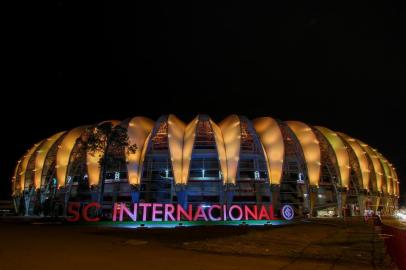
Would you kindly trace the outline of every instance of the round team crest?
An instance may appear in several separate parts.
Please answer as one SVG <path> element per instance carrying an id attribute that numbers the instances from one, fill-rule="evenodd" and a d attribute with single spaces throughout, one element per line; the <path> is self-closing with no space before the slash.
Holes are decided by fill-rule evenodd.
<path id="1" fill-rule="evenodd" d="M 289 220 L 293 219 L 294 215 L 294 209 L 289 205 L 284 205 L 281 210 L 283 218 L 287 220 Z"/>

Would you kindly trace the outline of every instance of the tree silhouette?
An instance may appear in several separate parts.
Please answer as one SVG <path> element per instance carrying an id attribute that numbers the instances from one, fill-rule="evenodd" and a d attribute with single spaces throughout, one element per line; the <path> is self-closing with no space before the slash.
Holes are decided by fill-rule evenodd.
<path id="1" fill-rule="evenodd" d="M 124 151 L 128 154 L 137 152 L 137 144 L 131 144 L 127 133 L 127 129 L 119 125 L 113 126 L 113 122 L 105 122 L 99 125 L 91 127 L 87 129 L 82 139 L 83 145 L 88 153 L 94 156 L 96 155 L 100 158 L 98 162 L 102 171 L 101 176 L 99 202 L 100 204 L 102 201 L 104 190 L 104 181 L 106 177 L 107 169 L 107 165 L 114 165 L 118 163 L 122 160 Z"/>

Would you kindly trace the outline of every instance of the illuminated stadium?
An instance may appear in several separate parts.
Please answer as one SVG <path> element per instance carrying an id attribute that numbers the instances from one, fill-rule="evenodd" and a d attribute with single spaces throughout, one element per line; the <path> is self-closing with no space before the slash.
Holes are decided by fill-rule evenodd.
<path id="1" fill-rule="evenodd" d="M 135 117 L 120 121 L 107 121 L 94 125 L 78 127 L 68 131 L 60 132 L 35 144 L 18 162 L 12 180 L 14 206 L 19 215 L 66 216 L 69 202 L 99 202 L 105 215 L 111 213 L 114 204 L 118 202 L 132 204 L 141 202 L 198 206 L 218 204 L 233 205 L 271 205 L 277 214 L 284 205 L 291 205 L 296 216 L 349 216 L 362 215 L 369 210 L 378 211 L 382 214 L 392 214 L 398 206 L 399 184 L 395 168 L 385 157 L 372 147 L 348 135 L 319 126 L 313 126 L 297 121 L 280 121 L 267 116 L 251 120 L 243 116 L 231 115 L 217 124 L 208 115 L 199 115 L 189 123 L 185 123 L 173 115 L 164 115 L 155 122 L 145 117 Z M 98 143 L 94 143 L 95 134 L 101 130 L 109 131 L 97 137 Z M 123 140 L 119 144 L 113 134 Z"/>

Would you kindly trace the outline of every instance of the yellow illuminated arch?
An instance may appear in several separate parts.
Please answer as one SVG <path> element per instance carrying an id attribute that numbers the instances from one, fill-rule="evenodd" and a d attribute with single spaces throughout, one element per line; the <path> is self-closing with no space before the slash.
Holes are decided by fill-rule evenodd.
<path id="1" fill-rule="evenodd" d="M 174 178 L 176 184 L 182 184 L 182 170 L 183 142 L 184 136 L 185 124 L 175 116 L 171 114 L 168 118 L 168 137 L 169 147 L 172 165 Z"/>
<path id="2" fill-rule="evenodd" d="M 358 142 L 366 153 L 372 162 L 373 167 L 375 174 L 376 179 L 376 183 L 377 191 L 382 192 L 383 174 L 383 170 L 382 166 L 378 157 L 372 149 L 366 144 L 358 140 Z"/>
<path id="3" fill-rule="evenodd" d="M 28 163 L 38 147 L 42 142 L 42 140 L 40 143 L 36 144 L 31 148 L 29 150 L 25 156 L 21 164 L 21 170 L 19 174 L 20 178 L 20 183 L 19 181 L 20 187 L 20 189 L 23 190 L 25 189 L 25 183 L 26 171 L 28 164 Z"/>
<path id="4" fill-rule="evenodd" d="M 282 175 L 284 154 L 284 143 L 282 133 L 277 121 L 270 117 L 261 117 L 253 120 L 253 125 L 256 131 L 259 136 L 264 149 L 266 155 L 269 178 L 271 184 L 280 184 Z"/>
<path id="5" fill-rule="evenodd" d="M 297 138 L 300 144 L 303 151 L 306 163 L 309 181 L 310 185 L 318 185 L 320 178 L 320 170 L 321 162 L 320 164 L 321 153 L 319 143 L 314 133 L 311 128 L 307 125 L 301 122 L 297 121 L 287 121 L 286 123 L 293 132 Z"/>
<path id="6" fill-rule="evenodd" d="M 398 182 L 396 174 L 392 164 L 386 159 L 385 159 L 387 163 L 389 171 L 390 171 L 391 177 L 391 188 L 392 192 L 391 195 L 398 195 L 397 192 L 397 182 Z"/>
<path id="7" fill-rule="evenodd" d="M 399 196 L 399 180 L 392 164 L 376 150 L 360 141 L 341 133 L 334 132 L 327 128 L 319 127 L 312 128 L 307 124 L 296 121 L 286 121 L 287 126 L 293 133 L 299 142 L 306 163 L 307 173 L 310 185 L 318 185 L 320 180 L 321 150 L 316 135 L 324 137 L 335 153 L 342 187 L 348 187 L 350 179 L 350 158 L 347 146 L 353 151 L 361 173 L 359 181 L 363 188 L 368 190 L 370 185 L 379 192 Z M 62 132 L 56 134 L 30 148 L 17 164 L 14 170 L 12 188 L 13 196 L 17 196 L 22 191 L 31 184 L 31 176 L 33 176 L 33 186 L 38 190 L 43 183 L 50 158 L 54 158 L 58 188 L 66 185 L 72 152 L 77 146 L 78 138 L 86 139 L 85 132 L 88 126 L 81 126 L 66 133 Z M 202 117 L 198 116 L 187 125 L 172 114 L 167 117 L 168 129 L 168 143 L 175 184 L 187 184 L 195 141 L 197 125 Z M 209 124 L 212 128 L 220 163 L 222 179 L 224 184 L 235 184 L 237 176 L 240 155 L 241 141 L 241 128 L 240 117 L 232 114 L 217 125 L 208 117 Z M 258 135 L 267 165 L 270 184 L 280 184 L 282 178 L 285 147 L 281 129 L 277 121 L 270 117 L 264 117 L 253 120 L 253 127 Z M 121 127 L 126 126 L 130 144 L 136 144 L 138 148 L 135 153 L 129 153 L 125 151 L 128 175 L 128 182 L 133 185 L 140 184 L 143 164 L 154 125 L 153 121 L 144 117 L 135 117 L 121 123 Z M 104 151 L 94 153 L 86 152 L 87 172 L 90 186 L 99 184 L 101 169 L 99 163 Z M 119 121 L 107 121 L 116 126 Z M 53 154 L 56 149 L 56 158 Z M 205 115 L 204 121 L 208 121 Z"/>
<path id="8" fill-rule="evenodd" d="M 220 127 L 214 122 L 210 119 L 209 120 L 210 124 L 213 131 L 214 137 L 216 142 L 216 146 L 218 153 L 221 170 L 224 185 L 227 182 L 228 176 L 227 159 L 224 141 L 222 133 Z"/>
<path id="9" fill-rule="evenodd" d="M 227 177 L 225 180 L 226 183 L 231 184 L 236 184 L 236 176 L 239 160 L 241 136 L 240 118 L 236 115 L 231 115 L 218 124 L 221 131 L 224 143 L 226 157 L 227 171 Z"/>
<path id="10" fill-rule="evenodd" d="M 92 152 L 88 150 L 86 153 L 86 157 L 87 169 L 88 178 L 89 186 L 96 186 L 99 184 L 100 180 L 100 174 L 101 170 L 99 161 L 103 158 L 104 154 L 105 154 L 104 151 L 99 151 L 99 150 Z M 112 127 L 114 128 L 118 123 L 119 125 L 119 121 L 115 120 L 111 120 L 109 121 L 104 121 L 98 124 L 98 126 L 102 125 L 106 123 L 112 123 Z M 94 128 L 97 129 L 97 127 Z"/>
<path id="11" fill-rule="evenodd" d="M 335 154 L 337 161 L 339 169 L 341 184 L 343 187 L 348 188 L 349 186 L 349 179 L 350 171 L 349 160 L 349 156 L 346 147 L 344 143 L 338 135 L 338 134 L 334 132 L 327 128 L 319 126 L 314 127 L 325 137 L 332 148 Z"/>
<path id="12" fill-rule="evenodd" d="M 148 118 L 144 117 L 134 117 L 128 122 L 127 132 L 129 139 L 130 146 L 134 144 L 138 147 L 135 153 L 128 153 L 127 148 L 125 152 L 127 164 L 128 178 L 128 182 L 132 185 L 136 185 L 140 184 L 141 178 L 141 171 L 146 151 L 149 141 L 150 135 L 154 126 L 154 121 Z"/>
<path id="13" fill-rule="evenodd" d="M 390 163 L 390 167 L 393 178 L 393 186 L 394 194 L 397 196 L 399 196 L 399 182 L 396 171 L 393 165 L 391 164 Z"/>
<path id="14" fill-rule="evenodd" d="M 16 165 L 14 173 L 12 179 L 12 194 L 13 196 L 16 195 L 17 180 L 18 176 L 18 172 L 21 165 L 21 159 L 17 161 L 17 165 Z"/>
<path id="15" fill-rule="evenodd" d="M 183 145 L 182 158 L 182 183 L 187 183 L 189 175 L 190 163 L 195 139 L 196 129 L 197 125 L 199 121 L 199 116 L 198 116 L 186 126 L 184 133 Z"/>
<path id="16" fill-rule="evenodd" d="M 36 189 L 40 189 L 43 180 L 42 178 L 44 163 L 45 165 L 45 160 L 49 151 L 56 142 L 65 132 L 60 132 L 50 137 L 41 144 L 37 151 L 36 158 L 35 157 L 34 181 L 34 185 Z"/>
<path id="17" fill-rule="evenodd" d="M 82 126 L 73 129 L 68 132 L 64 137 L 58 147 L 56 158 L 56 164 L 57 184 L 59 188 L 65 186 L 67 174 L 68 167 L 72 151 L 76 143 L 77 139 L 81 136 L 88 126 Z"/>
<path id="18" fill-rule="evenodd" d="M 362 185 L 364 189 L 369 190 L 369 185 L 370 175 L 369 164 L 368 159 L 365 152 L 359 143 L 354 139 L 343 133 L 338 133 L 343 140 L 345 140 L 351 148 L 353 152 L 354 152 L 358 162 L 361 173 L 361 180 L 359 184 L 361 184 Z"/>
<path id="19" fill-rule="evenodd" d="M 180 120 L 174 115 L 169 115 L 168 120 L 168 139 L 175 182 L 177 184 L 186 184 L 188 180 L 190 163 L 194 142 L 197 123 L 199 122 L 198 117 L 197 117 L 187 125 Z"/>
<path id="20" fill-rule="evenodd" d="M 393 194 L 393 179 L 391 171 L 389 167 L 388 161 L 378 152 L 374 149 L 375 152 L 378 156 L 381 162 L 382 167 L 383 167 L 386 180 L 386 185 L 384 185 L 385 189 L 386 189 L 385 192 L 391 195 Z"/>

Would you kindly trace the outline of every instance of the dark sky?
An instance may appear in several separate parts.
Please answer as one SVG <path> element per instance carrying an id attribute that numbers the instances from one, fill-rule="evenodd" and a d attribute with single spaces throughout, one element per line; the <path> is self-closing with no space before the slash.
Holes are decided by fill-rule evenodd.
<path id="1" fill-rule="evenodd" d="M 121 119 L 141 115 L 156 119 L 162 114 L 173 113 L 188 122 L 198 113 L 206 113 L 217 121 L 232 113 L 245 115 L 251 118 L 267 115 L 284 120 L 299 120 L 312 124 L 325 126 L 361 139 L 380 150 L 397 167 L 402 181 L 405 170 L 404 115 L 406 66 L 405 9 L 394 1 L 302 1 L 298 3 L 287 1 L 271 1 L 265 7 L 254 3 L 211 5 L 196 0 L 196 4 L 178 5 L 170 1 L 140 1 L 132 4 L 115 1 L 82 1 L 71 0 L 37 2 L 27 5 L 16 3 L 5 31 L 5 82 L 2 88 L 8 95 L 2 94 L 3 136 L 0 195 L 3 199 L 10 195 L 10 180 L 15 162 L 30 145 L 59 131 L 108 119 Z M 406 182 L 401 193 L 406 193 Z"/>

